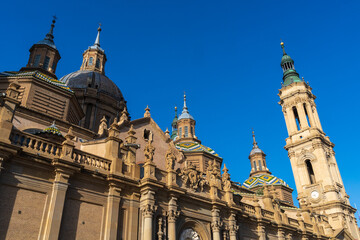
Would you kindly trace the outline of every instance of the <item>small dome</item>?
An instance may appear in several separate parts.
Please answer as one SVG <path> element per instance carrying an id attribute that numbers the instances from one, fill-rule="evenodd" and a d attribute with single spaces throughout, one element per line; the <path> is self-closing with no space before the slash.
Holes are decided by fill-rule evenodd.
<path id="1" fill-rule="evenodd" d="M 46 45 L 53 48 L 53 49 L 57 49 L 55 45 L 54 41 L 50 40 L 45 38 L 45 39 L 42 40 L 36 43 L 36 45 Z"/>
<path id="2" fill-rule="evenodd" d="M 286 62 L 292 62 L 293 63 L 294 62 L 290 56 L 286 54 L 284 55 L 283 56 L 281 60 L 281 65 L 282 65 Z"/>
<path id="3" fill-rule="evenodd" d="M 257 153 L 261 153 L 264 154 L 264 153 L 260 148 L 256 147 L 257 148 L 253 148 L 250 153 L 250 156 Z"/>
<path id="4" fill-rule="evenodd" d="M 243 184 L 244 187 L 250 189 L 258 186 L 271 185 L 282 185 L 288 187 L 289 187 L 287 183 L 286 185 L 286 182 L 279 178 L 278 178 L 275 176 L 267 174 L 257 174 L 259 175 L 255 175 L 247 179 Z"/>
<path id="5" fill-rule="evenodd" d="M 179 116 L 178 120 L 185 119 L 190 119 L 194 120 L 194 118 L 187 112 L 189 111 L 184 112 L 184 110 L 180 116 Z"/>
<path id="6" fill-rule="evenodd" d="M 114 82 L 104 75 L 98 72 L 85 70 L 81 70 L 74 72 L 64 76 L 59 80 L 64 83 L 69 87 L 73 89 L 85 89 L 91 87 L 98 89 L 98 92 L 103 93 L 112 97 L 119 101 L 123 100 L 123 96 L 120 90 Z"/>

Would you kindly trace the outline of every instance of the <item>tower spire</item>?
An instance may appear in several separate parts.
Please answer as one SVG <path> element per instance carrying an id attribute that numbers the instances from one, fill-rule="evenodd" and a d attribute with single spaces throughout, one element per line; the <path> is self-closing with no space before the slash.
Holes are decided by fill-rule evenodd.
<path id="1" fill-rule="evenodd" d="M 283 71 L 283 86 L 287 86 L 294 82 L 301 82 L 303 81 L 299 78 L 299 74 L 296 72 L 294 64 L 294 60 L 285 52 L 284 43 L 283 44 L 282 40 L 280 44 L 283 51 L 283 55 L 281 60 L 281 64 L 280 64 Z"/>
<path id="2" fill-rule="evenodd" d="M 101 28 L 101 23 L 99 23 L 99 26 L 97 30 L 98 31 L 96 39 L 94 45 L 95 46 L 100 48 L 100 33 L 102 29 Z"/>
<path id="3" fill-rule="evenodd" d="M 53 32 L 54 26 L 55 28 L 56 18 L 57 20 L 56 16 L 53 16 L 53 18 L 51 26 L 49 31 L 46 35 L 45 39 L 43 40 L 47 40 L 53 43 L 54 43 L 53 38 L 54 40 Z"/>
<path id="4" fill-rule="evenodd" d="M 184 103 L 183 110 L 187 110 L 186 99 L 186 94 L 184 91 Z"/>
<path id="5" fill-rule="evenodd" d="M 255 136 L 253 128 L 252 130 L 253 144 L 253 149 L 258 148 L 257 141 L 256 143 Z"/>
<path id="6" fill-rule="evenodd" d="M 287 55 L 285 51 L 284 42 L 281 40 L 280 46 L 281 45 L 283 51 L 283 55 Z"/>

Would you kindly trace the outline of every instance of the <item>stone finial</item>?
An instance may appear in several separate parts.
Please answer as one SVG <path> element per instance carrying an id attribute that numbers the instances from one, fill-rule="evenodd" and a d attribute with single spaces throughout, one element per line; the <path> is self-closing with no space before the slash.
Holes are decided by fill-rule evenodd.
<path id="1" fill-rule="evenodd" d="M 129 136 L 132 136 L 136 133 L 133 128 L 133 123 L 130 127 L 129 131 L 127 132 Z"/>
<path id="2" fill-rule="evenodd" d="M 166 128 L 165 135 L 166 137 L 170 138 L 170 134 L 168 133 L 170 133 L 168 129 L 169 128 Z"/>
<path id="3" fill-rule="evenodd" d="M 99 129 L 98 130 L 98 134 L 101 136 L 105 135 L 107 131 L 107 120 L 105 116 L 103 116 L 103 117 L 100 121 Z"/>
<path id="4" fill-rule="evenodd" d="M 129 121 L 129 117 L 127 116 L 130 114 L 128 114 L 126 106 L 125 105 L 124 109 L 121 114 L 120 119 L 118 123 L 118 125 L 120 125 L 124 123 Z"/>
<path id="5" fill-rule="evenodd" d="M 73 127 L 71 126 L 68 131 L 68 132 L 65 136 L 66 140 L 70 141 L 70 140 L 74 139 L 75 135 L 74 137 L 73 131 Z"/>
<path id="6" fill-rule="evenodd" d="M 150 109 L 147 104 L 147 108 L 146 106 L 144 116 L 146 118 L 150 118 L 151 116 L 150 111 Z"/>

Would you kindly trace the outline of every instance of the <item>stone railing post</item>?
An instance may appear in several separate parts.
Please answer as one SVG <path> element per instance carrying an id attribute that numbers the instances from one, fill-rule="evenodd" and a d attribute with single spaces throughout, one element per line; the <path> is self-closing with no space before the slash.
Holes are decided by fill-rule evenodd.
<path id="1" fill-rule="evenodd" d="M 73 161 L 72 158 L 72 156 L 74 148 L 75 145 L 73 140 L 75 136 L 74 135 L 72 131 L 72 127 L 70 127 L 67 134 L 65 135 L 65 139 L 66 139 L 62 144 L 61 152 L 60 157 L 60 159 L 70 161 L 70 162 Z"/>
<path id="2" fill-rule="evenodd" d="M 10 143 L 10 135 L 13 127 L 13 123 L 12 122 L 16 108 L 20 103 L 20 101 L 18 101 L 19 94 L 20 94 L 19 90 L 20 86 L 16 80 L 14 82 L 10 83 L 10 84 L 5 93 L 5 95 L 0 103 L 0 140 L 6 143 Z"/>

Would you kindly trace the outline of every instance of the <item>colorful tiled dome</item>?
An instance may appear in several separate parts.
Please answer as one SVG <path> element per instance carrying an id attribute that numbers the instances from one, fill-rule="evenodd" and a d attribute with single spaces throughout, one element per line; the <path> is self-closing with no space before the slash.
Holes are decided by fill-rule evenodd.
<path id="1" fill-rule="evenodd" d="M 60 131 L 57 127 L 55 123 L 55 121 L 54 121 L 51 126 L 50 126 L 46 128 L 40 132 L 36 133 L 39 134 L 48 133 L 60 136 L 62 136 L 61 132 Z"/>
<path id="2" fill-rule="evenodd" d="M 175 144 L 175 147 L 180 150 L 186 152 L 206 152 L 211 154 L 215 156 L 218 156 L 218 154 L 212 149 L 201 144 L 197 142 L 191 141 L 187 141 L 189 142 L 182 142 Z"/>
<path id="3" fill-rule="evenodd" d="M 281 185 L 289 187 L 287 183 L 286 185 L 286 182 L 279 178 L 278 178 L 275 176 L 267 174 L 258 174 L 260 175 L 255 175 L 247 179 L 243 184 L 244 187 L 249 189 L 252 188 L 259 186 L 268 185 Z"/>

